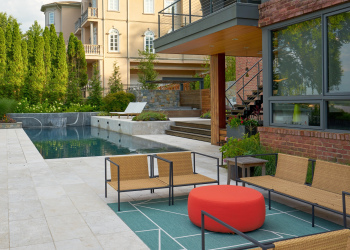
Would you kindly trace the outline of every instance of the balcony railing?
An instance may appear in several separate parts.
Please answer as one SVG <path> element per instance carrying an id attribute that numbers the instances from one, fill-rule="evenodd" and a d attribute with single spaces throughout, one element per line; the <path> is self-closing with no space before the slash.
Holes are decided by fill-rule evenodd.
<path id="1" fill-rule="evenodd" d="M 75 22 L 75 31 L 76 33 L 78 29 L 81 28 L 81 18 L 78 18 L 77 22 Z"/>
<path id="2" fill-rule="evenodd" d="M 94 8 L 90 7 L 83 13 L 82 18 L 82 23 L 83 23 L 89 18 L 96 18 L 98 17 L 98 13 L 97 8 Z"/>
<path id="3" fill-rule="evenodd" d="M 82 45 L 84 46 L 85 54 L 88 55 L 100 55 L 101 53 L 101 45 L 95 45 L 87 44 Z"/>
<path id="4" fill-rule="evenodd" d="M 173 3 L 158 13 L 158 38 L 172 32 L 185 26 L 189 24 L 199 20 L 206 16 L 218 11 L 226 7 L 235 3 L 240 3 L 261 4 L 261 0 L 202 0 L 198 1 L 188 0 L 178 0 Z"/>

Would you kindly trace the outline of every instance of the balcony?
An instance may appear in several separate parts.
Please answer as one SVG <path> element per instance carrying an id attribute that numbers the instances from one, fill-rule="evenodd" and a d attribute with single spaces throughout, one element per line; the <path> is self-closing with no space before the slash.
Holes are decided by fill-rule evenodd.
<path id="1" fill-rule="evenodd" d="M 83 44 L 85 52 L 85 55 L 100 56 L 101 56 L 102 48 L 102 46 L 100 45 L 84 44 Z"/>
<path id="2" fill-rule="evenodd" d="M 99 9 L 90 7 L 83 13 L 82 18 L 82 24 L 84 24 L 87 20 L 91 18 L 95 19 L 98 18 L 98 10 Z"/>
<path id="3" fill-rule="evenodd" d="M 223 53 L 227 55 L 240 56 L 250 56 L 261 57 L 262 40 L 261 35 L 261 30 L 258 26 L 259 15 L 258 6 L 261 2 L 260 0 L 202 0 L 198 1 L 188 0 L 178 0 L 158 13 L 158 39 L 155 40 L 155 48 L 157 53 L 208 55 Z"/>
<path id="4" fill-rule="evenodd" d="M 81 28 L 81 18 L 78 18 L 77 22 L 75 22 L 75 33 L 74 31 L 75 35 Z"/>

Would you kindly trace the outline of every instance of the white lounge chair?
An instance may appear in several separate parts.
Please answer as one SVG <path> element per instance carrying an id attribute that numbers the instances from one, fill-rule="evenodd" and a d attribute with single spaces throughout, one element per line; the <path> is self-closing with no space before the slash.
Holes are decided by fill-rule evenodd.
<path id="1" fill-rule="evenodd" d="M 118 116 L 119 119 L 120 117 L 121 116 L 127 116 L 127 120 L 129 117 L 130 116 L 134 116 L 141 113 L 146 105 L 148 103 L 146 102 L 130 102 L 128 106 L 127 107 L 124 112 L 110 112 L 112 118 L 112 114 L 117 114 Z"/>

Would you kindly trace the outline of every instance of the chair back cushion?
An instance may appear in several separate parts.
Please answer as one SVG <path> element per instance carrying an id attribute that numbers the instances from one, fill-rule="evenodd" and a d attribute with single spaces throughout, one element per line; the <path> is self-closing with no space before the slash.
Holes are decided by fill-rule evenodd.
<path id="1" fill-rule="evenodd" d="M 279 153 L 278 156 L 278 160 L 277 165 L 276 172 L 275 176 L 281 179 L 282 179 L 294 182 L 301 184 L 305 184 L 307 174 L 308 164 L 308 158 L 301 157 L 290 155 L 283 154 Z"/>
<path id="2" fill-rule="evenodd" d="M 312 187 L 335 193 L 340 194 L 344 191 L 350 192 L 350 166 L 318 160 L 317 159 L 316 163 L 314 175 L 312 183 Z"/>
<path id="3" fill-rule="evenodd" d="M 111 156 L 110 161 L 112 161 L 110 164 L 111 177 L 111 181 L 117 181 L 118 179 L 118 167 L 113 164 L 112 162 L 113 162 L 119 165 L 120 170 L 120 180 L 126 180 L 145 179 L 149 178 L 147 155 L 128 155 L 130 156 L 112 157 Z"/>
<path id="4" fill-rule="evenodd" d="M 193 174 L 191 152 L 176 152 L 172 153 L 164 153 L 158 154 L 156 155 L 163 158 L 173 162 L 173 174 L 174 176 L 179 175 L 186 175 Z M 159 176 L 162 177 L 169 177 L 169 163 L 159 159 L 157 160 Z"/>

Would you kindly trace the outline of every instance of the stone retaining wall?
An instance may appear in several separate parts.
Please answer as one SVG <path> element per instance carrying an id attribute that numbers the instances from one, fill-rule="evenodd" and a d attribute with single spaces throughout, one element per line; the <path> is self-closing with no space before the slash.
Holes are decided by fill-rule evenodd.
<path id="1" fill-rule="evenodd" d="M 138 102 L 147 102 L 147 104 L 145 108 L 145 110 L 158 110 L 164 108 L 169 108 L 176 107 L 180 106 L 180 91 L 178 90 L 133 90 L 129 92 L 135 95 L 137 103 Z"/>

